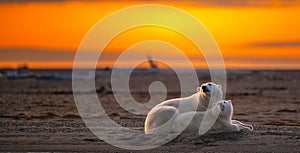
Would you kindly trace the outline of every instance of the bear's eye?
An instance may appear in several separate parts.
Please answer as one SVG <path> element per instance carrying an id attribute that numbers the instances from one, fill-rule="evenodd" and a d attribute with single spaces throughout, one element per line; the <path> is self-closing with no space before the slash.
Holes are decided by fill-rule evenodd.
<path id="1" fill-rule="evenodd" d="M 213 84 L 209 83 L 207 84 L 210 86 Z"/>

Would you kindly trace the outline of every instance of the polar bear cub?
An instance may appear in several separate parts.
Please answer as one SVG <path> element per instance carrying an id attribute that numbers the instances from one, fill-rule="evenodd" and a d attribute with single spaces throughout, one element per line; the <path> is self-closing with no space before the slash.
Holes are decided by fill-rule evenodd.
<path id="1" fill-rule="evenodd" d="M 226 131 L 233 131 L 231 132 L 244 130 L 245 131 L 252 131 L 253 127 L 250 125 L 244 124 L 240 122 L 236 121 L 234 121 L 238 123 L 233 123 L 232 120 L 233 110 L 233 106 L 231 102 L 231 100 L 222 100 L 216 103 L 215 103 L 213 107 L 204 112 L 196 112 L 198 111 L 183 113 L 178 116 L 174 120 L 172 127 L 172 131 L 178 133 L 182 133 L 180 132 L 185 131 L 189 132 L 198 131 L 200 135 L 200 129 L 199 129 L 201 124 L 208 124 L 203 122 L 212 122 L 210 127 L 206 127 L 210 129 L 204 130 L 205 131 L 209 130 Z M 203 120 L 205 115 L 207 117 L 205 121 Z"/>
<path id="2" fill-rule="evenodd" d="M 175 118 L 179 115 L 183 113 L 194 111 L 204 111 L 208 108 L 211 108 L 213 104 L 219 101 L 223 98 L 223 93 L 220 85 L 210 82 L 203 84 L 197 88 L 197 93 L 194 94 L 188 97 L 180 98 L 173 99 L 165 101 L 152 108 L 148 114 L 146 118 L 145 125 L 145 134 L 159 134 L 170 133 L 172 130 L 172 126 Z"/>

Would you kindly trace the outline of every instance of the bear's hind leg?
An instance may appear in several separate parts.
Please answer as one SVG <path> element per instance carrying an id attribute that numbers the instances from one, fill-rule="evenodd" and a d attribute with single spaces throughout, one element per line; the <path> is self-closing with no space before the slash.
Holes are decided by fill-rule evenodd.
<path id="1" fill-rule="evenodd" d="M 145 133 L 148 134 L 164 134 L 171 133 L 172 131 L 172 127 L 174 120 L 179 114 L 178 110 L 174 107 L 170 106 L 161 106 L 149 114 L 148 115 L 146 119 L 145 126 Z"/>

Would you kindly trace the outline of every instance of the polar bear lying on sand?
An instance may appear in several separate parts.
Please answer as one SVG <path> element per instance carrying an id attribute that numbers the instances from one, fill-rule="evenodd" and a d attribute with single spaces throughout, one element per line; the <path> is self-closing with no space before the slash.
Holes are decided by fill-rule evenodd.
<path id="1" fill-rule="evenodd" d="M 232 100 L 225 101 L 227 100 L 222 100 L 216 103 L 215 103 L 213 107 L 204 112 L 189 112 L 181 114 L 175 119 L 173 124 L 172 127 L 172 131 L 177 133 L 181 133 L 183 131 L 191 132 L 195 131 L 199 131 L 200 125 L 203 121 L 206 112 L 207 117 L 209 117 L 205 120 L 208 121 L 214 122 L 210 128 L 209 130 L 224 131 L 235 132 L 243 130 L 244 131 L 253 131 L 253 127 L 251 125 L 247 125 L 242 123 L 238 121 L 234 121 L 238 123 L 233 123 L 232 121 L 233 107 L 231 101 Z"/>
<path id="2" fill-rule="evenodd" d="M 223 98 L 223 93 L 221 89 L 221 85 L 214 84 L 214 83 L 209 82 L 201 85 L 197 90 L 198 92 L 188 97 L 182 98 L 178 98 L 165 101 L 152 108 L 148 114 L 145 123 L 145 134 L 160 134 L 169 133 L 172 131 L 172 127 L 174 119 L 179 115 L 183 113 L 194 111 L 204 111 L 208 108 L 211 108 L 213 104 L 219 101 Z"/>
<path id="3" fill-rule="evenodd" d="M 207 110 L 211 108 L 222 99 L 223 93 L 221 89 L 221 85 L 214 84 L 214 83 L 209 82 L 203 84 L 199 87 L 197 89 L 198 92 L 188 97 L 182 98 L 178 98 L 165 101 L 152 108 L 148 114 L 146 118 L 145 125 L 145 134 L 164 134 L 174 132 L 172 128 L 174 123 L 175 119 L 182 114 L 183 116 L 188 115 L 183 113 L 187 113 L 192 116 L 194 115 L 188 113 L 200 114 Z M 251 132 L 253 129 L 251 125 L 244 124 L 236 120 L 231 120 L 232 115 L 231 113 L 230 117 L 230 124 L 236 125 L 241 129 L 250 129 Z M 193 119 L 190 117 L 190 120 L 185 120 L 189 122 Z M 177 119 L 177 121 L 181 119 Z"/>

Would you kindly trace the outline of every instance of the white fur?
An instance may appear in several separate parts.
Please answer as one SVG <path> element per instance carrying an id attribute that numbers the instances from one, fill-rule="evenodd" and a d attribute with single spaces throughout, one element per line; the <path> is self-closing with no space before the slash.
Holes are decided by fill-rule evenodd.
<path id="1" fill-rule="evenodd" d="M 209 82 L 201 85 L 197 90 L 198 92 L 188 97 L 182 98 L 178 98 L 165 101 L 152 108 L 148 114 L 145 123 L 145 134 L 157 134 L 170 133 L 172 130 L 172 126 L 175 118 L 179 115 L 183 113 L 194 111 L 204 111 L 208 108 L 211 108 L 213 104 L 217 102 L 222 99 L 223 95 L 221 88 L 221 85 L 217 85 L 213 83 Z"/>
<path id="2" fill-rule="evenodd" d="M 238 121 L 234 121 L 237 123 L 233 123 L 232 121 L 233 107 L 230 100 L 226 101 L 227 100 L 222 100 L 216 103 L 215 103 L 213 107 L 204 112 L 189 112 L 181 114 L 180 115 L 176 117 L 172 126 L 172 131 L 178 133 L 185 131 L 189 132 L 196 131 L 200 131 L 199 129 L 201 124 L 205 124 L 203 120 L 204 117 L 207 112 L 208 119 L 205 120 L 207 121 L 216 121 L 212 125 L 211 129 L 209 130 L 226 131 L 240 131 L 242 130 L 251 131 L 253 130 L 251 125 L 247 125 L 242 123 Z"/>

